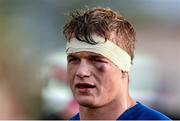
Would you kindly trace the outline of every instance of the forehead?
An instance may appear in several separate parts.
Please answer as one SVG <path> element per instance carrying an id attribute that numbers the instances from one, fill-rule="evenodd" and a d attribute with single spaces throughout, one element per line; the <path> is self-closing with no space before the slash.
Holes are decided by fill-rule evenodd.
<path id="1" fill-rule="evenodd" d="M 95 57 L 106 58 L 107 60 L 107 58 L 100 54 L 92 52 L 84 51 L 80 51 L 82 52 L 75 52 L 68 55 L 68 57 L 72 56 L 85 57 Z"/>

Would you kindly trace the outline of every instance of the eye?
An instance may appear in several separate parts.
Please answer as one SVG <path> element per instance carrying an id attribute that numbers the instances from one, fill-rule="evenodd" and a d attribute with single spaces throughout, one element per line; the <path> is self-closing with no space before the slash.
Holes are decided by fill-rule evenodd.
<path id="1" fill-rule="evenodd" d="M 75 63 L 79 61 L 79 58 L 75 57 L 68 57 L 67 59 L 68 63 Z"/>
<path id="2" fill-rule="evenodd" d="M 102 62 L 102 60 L 97 58 L 93 58 L 92 60 L 96 62 Z"/>
<path id="3" fill-rule="evenodd" d="M 92 62 L 105 63 L 107 63 L 105 59 L 97 57 L 93 57 L 92 59 L 91 57 Z"/>

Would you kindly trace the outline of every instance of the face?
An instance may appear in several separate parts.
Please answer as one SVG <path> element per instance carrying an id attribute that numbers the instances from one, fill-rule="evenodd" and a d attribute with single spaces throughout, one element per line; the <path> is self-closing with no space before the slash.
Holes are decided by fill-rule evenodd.
<path id="1" fill-rule="evenodd" d="M 69 54 L 67 58 L 68 62 L 68 79 L 70 82 L 70 86 L 72 91 L 75 98 L 81 106 L 92 107 L 99 107 L 109 103 L 120 98 L 121 98 L 121 94 L 123 93 L 122 83 L 124 79 L 124 77 L 122 71 L 109 60 L 101 55 L 96 53 L 88 52 L 82 51 L 84 52 L 80 52 Z"/>

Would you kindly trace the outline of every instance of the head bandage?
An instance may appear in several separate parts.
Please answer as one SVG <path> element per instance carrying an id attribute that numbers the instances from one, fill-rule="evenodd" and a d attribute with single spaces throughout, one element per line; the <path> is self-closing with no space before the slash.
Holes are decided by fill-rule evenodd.
<path id="1" fill-rule="evenodd" d="M 85 51 L 97 53 L 102 55 L 111 61 L 116 65 L 122 70 L 127 72 L 130 71 L 131 62 L 131 58 L 126 51 L 125 51 L 112 42 L 108 40 L 106 42 L 105 39 L 103 37 L 97 36 L 92 36 L 92 37 L 94 41 L 98 42 L 97 44 L 93 45 L 90 44 L 86 42 L 80 41 L 75 38 L 73 38 L 69 41 L 71 42 L 67 42 L 66 49 L 66 53 L 68 54 L 78 52 Z"/>

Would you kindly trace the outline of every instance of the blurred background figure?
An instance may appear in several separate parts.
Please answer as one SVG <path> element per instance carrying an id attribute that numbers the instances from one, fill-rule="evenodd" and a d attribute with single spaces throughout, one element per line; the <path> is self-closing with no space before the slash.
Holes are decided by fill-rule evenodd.
<path id="1" fill-rule="evenodd" d="M 62 33 L 62 29 L 67 17 L 67 13 L 76 9 L 84 8 L 86 5 L 90 7 L 102 6 L 103 7 L 109 7 L 122 13 L 135 26 L 137 34 L 137 47 L 133 65 L 130 77 L 130 86 L 131 94 L 134 98 L 155 109 L 167 115 L 173 119 L 180 119 L 180 104 L 178 100 L 180 100 L 180 47 L 180 0 L 138 0 L 134 1 L 130 0 L 104 0 L 102 1 L 92 0 L 33 0 L 29 1 L 25 0 L 15 0 L 11 1 L 7 0 L 0 0 L 0 107 L 3 107 L 0 112 L 0 119 L 39 119 L 46 118 L 57 113 L 58 117 L 51 117 L 53 118 L 68 118 L 75 110 L 66 112 L 65 109 L 76 109 L 71 107 L 72 105 L 75 107 L 72 97 L 67 87 L 67 82 L 63 75 L 65 75 L 66 57 L 64 53 L 65 41 Z M 58 55 L 63 57 L 64 59 L 56 59 L 56 63 L 50 60 Z M 56 70 L 59 76 L 56 76 L 52 73 Z M 67 116 L 62 117 L 61 113 Z M 61 60 L 62 64 L 57 63 Z"/>
<path id="2" fill-rule="evenodd" d="M 65 119 L 63 120 L 67 119 L 72 116 L 78 112 L 78 105 L 76 101 L 75 101 L 68 85 L 67 79 L 66 68 L 66 58 L 65 54 L 58 53 L 58 54 L 48 58 L 46 61 L 46 66 L 49 65 L 50 67 L 49 73 L 47 77 L 47 80 L 45 80 L 43 90 L 42 88 L 43 114 L 43 119 Z"/>

